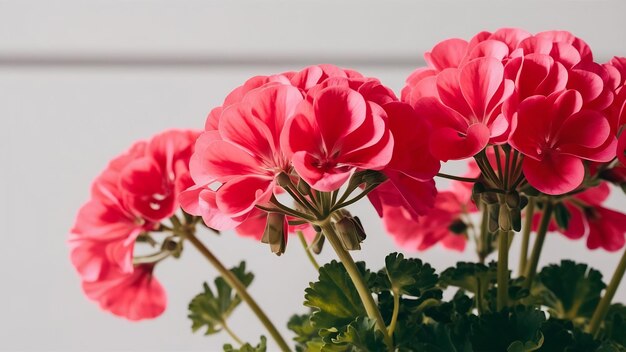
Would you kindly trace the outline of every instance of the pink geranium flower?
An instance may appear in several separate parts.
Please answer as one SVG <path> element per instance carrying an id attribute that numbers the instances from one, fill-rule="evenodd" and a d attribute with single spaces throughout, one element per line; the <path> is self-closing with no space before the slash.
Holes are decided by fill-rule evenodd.
<path id="1" fill-rule="evenodd" d="M 134 246 L 137 238 L 141 233 L 156 230 L 161 221 L 170 217 L 178 208 L 179 193 L 191 184 L 188 166 L 194 143 L 197 136 L 197 132 L 171 130 L 158 135 L 148 141 L 137 142 L 126 152 L 112 160 L 107 167 L 96 179 L 92 186 L 91 199 L 80 209 L 69 238 L 70 258 L 81 278 L 84 287 L 88 287 L 93 291 L 87 296 L 94 297 L 97 288 L 104 284 L 107 289 L 112 285 L 120 288 L 112 291 L 112 295 L 126 287 L 119 282 L 140 277 L 133 263 Z M 144 310 L 138 306 L 128 305 L 126 315 L 131 319 L 141 319 L 135 315 L 135 309 Z M 124 316 L 125 312 L 118 310 L 115 314 Z M 109 303 L 100 305 L 104 307 L 114 307 Z"/>
<path id="2" fill-rule="evenodd" d="M 611 78 L 610 81 L 610 85 L 614 91 L 615 97 L 612 104 L 607 110 L 607 115 L 613 127 L 617 130 L 622 126 L 626 124 L 626 88 L 623 87 L 626 85 L 626 58 L 622 57 L 615 57 L 606 64 L 604 66 Z"/>
<path id="3" fill-rule="evenodd" d="M 389 131 L 386 112 L 377 104 L 366 100 L 363 95 L 350 87 L 335 85 L 310 93 L 306 102 L 300 105 L 292 118 L 287 121 L 282 137 L 282 149 L 291 160 L 298 175 L 314 188 L 321 191 L 333 191 L 342 186 L 357 168 L 379 170 L 385 167 L 392 158 L 393 139 Z"/>
<path id="4" fill-rule="evenodd" d="M 389 203 L 382 207 L 384 225 L 386 230 L 394 239 L 399 246 L 408 250 L 426 250 L 439 242 L 447 248 L 459 251 L 464 251 L 467 239 L 465 235 L 454 232 L 450 227 L 457 223 L 465 223 L 467 214 L 478 212 L 478 209 L 471 200 L 471 184 L 454 181 L 450 190 L 441 191 L 436 196 L 433 207 L 427 210 L 422 217 L 418 218 L 404 207 Z M 476 176 L 479 172 L 477 167 L 472 165 L 468 177 Z M 385 192 L 385 187 L 380 192 Z M 390 198 L 382 198 L 387 200 Z"/>
<path id="5" fill-rule="evenodd" d="M 293 114 L 297 106 L 304 98 L 299 89 L 290 85 L 273 84 L 247 92 L 243 100 L 228 107 L 221 114 L 217 130 L 205 132 L 198 140 L 195 153 L 191 160 L 191 176 L 197 185 L 184 193 L 181 198 L 181 203 L 184 209 L 191 214 L 202 215 L 205 222 L 210 227 L 222 230 L 233 228 L 245 220 L 256 205 L 267 204 L 274 193 L 275 184 L 274 177 L 282 172 L 289 172 L 291 167 L 290 160 L 280 148 L 280 136 L 286 119 Z M 217 189 L 212 189 L 212 185 L 217 185 Z"/>
<path id="6" fill-rule="evenodd" d="M 443 161 L 454 159 L 462 159 L 473 156 L 483 149 L 489 143 L 500 143 L 506 140 L 509 125 L 501 110 L 502 104 L 513 92 L 513 82 L 504 78 L 504 67 L 501 61 L 490 57 L 484 57 L 470 61 L 459 68 L 448 68 L 437 75 L 436 82 L 436 96 L 426 96 L 417 100 L 413 105 L 418 113 L 428 117 L 433 127 L 433 133 L 430 144 L 430 150 L 434 156 Z"/>
<path id="7" fill-rule="evenodd" d="M 560 232 L 569 238 L 574 239 L 587 238 L 587 247 L 590 249 L 602 248 L 608 251 L 616 251 L 624 247 L 626 240 L 626 215 L 616 211 L 601 206 L 607 199 L 610 193 L 609 183 L 603 182 L 598 186 L 592 187 L 563 201 L 563 203 L 570 215 L 567 228 L 560 228 L 554 219 L 551 220 L 549 230 Z M 533 226 L 536 231 L 541 215 L 536 213 Z"/>
<path id="8" fill-rule="evenodd" d="M 118 316 L 134 321 L 155 318 L 162 314 L 166 307 L 167 299 L 166 292 L 159 282 L 153 276 L 153 264 L 137 265 L 131 273 L 126 273 L 113 269 L 107 272 L 107 274 L 94 281 L 84 281 L 82 285 L 84 291 L 87 297 L 92 300 L 98 302 L 101 308 Z"/>
<path id="9" fill-rule="evenodd" d="M 548 97 L 534 96 L 525 100 L 520 104 L 509 142 L 512 146 L 525 156 L 522 164 L 525 177 L 532 186 L 547 194 L 556 195 L 572 191 L 582 183 L 585 173 L 583 160 L 589 160 L 603 162 L 609 161 L 615 156 L 616 140 L 611 134 L 611 129 L 607 120 L 601 113 L 591 110 L 582 110 L 582 97 L 577 91 L 569 90 L 562 93 L 554 93 Z"/>
<path id="10" fill-rule="evenodd" d="M 617 150 L 616 154 L 618 159 L 621 163 L 622 165 L 626 165 L 626 132 L 622 132 L 618 140 L 617 146 Z"/>
<path id="11" fill-rule="evenodd" d="M 397 213 L 401 207 L 402 212 L 415 219 L 429 210 L 434 204 L 437 193 L 433 179 L 440 167 L 440 162 L 430 154 L 428 147 L 431 130 L 430 123 L 422 116 L 417 114 L 415 110 L 407 104 L 399 102 L 391 102 L 383 105 L 388 117 L 389 127 L 394 137 L 394 147 L 392 159 L 382 172 L 388 177 L 387 181 L 368 194 L 369 199 L 385 222 L 393 221 L 385 219 L 385 207 L 393 207 Z"/>

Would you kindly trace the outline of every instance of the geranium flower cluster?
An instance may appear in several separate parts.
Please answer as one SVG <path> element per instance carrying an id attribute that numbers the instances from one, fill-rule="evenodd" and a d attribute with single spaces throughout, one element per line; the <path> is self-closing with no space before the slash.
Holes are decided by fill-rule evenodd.
<path id="1" fill-rule="evenodd" d="M 427 66 L 416 70 L 408 77 L 400 99 L 377 79 L 331 65 L 310 66 L 300 71 L 253 77 L 227 95 L 222 104 L 209 113 L 202 132 L 171 130 L 136 144 L 112 161 L 92 184 L 91 198 L 80 210 L 70 238 L 71 259 L 78 272 L 86 295 L 106 310 L 132 320 L 157 317 L 166 307 L 166 293 L 153 275 L 154 266 L 166 257 L 180 255 L 183 241 L 189 240 L 215 264 L 216 260 L 193 236 L 198 222 L 218 231 L 234 229 L 240 234 L 268 243 L 273 253 L 284 253 L 289 232 L 305 231 L 307 249 L 319 250 L 327 239 L 344 262 L 370 317 L 381 331 L 386 331 L 370 294 L 359 281 L 357 268 L 346 250 L 357 250 L 366 236 L 360 220 L 345 208 L 367 197 L 398 245 L 409 250 L 425 250 L 440 242 L 446 248 L 463 251 L 469 238 L 481 248 L 480 261 L 495 250 L 494 242 L 497 236 L 501 251 L 509 249 L 509 233 L 520 230 L 524 215 L 528 235 L 531 228 L 537 230 L 536 253 L 540 253 L 546 231 L 559 231 L 571 239 L 586 237 L 588 248 L 615 251 L 625 246 L 626 215 L 602 206 L 609 193 L 608 181 L 626 188 L 626 58 L 615 58 L 604 64 L 595 62 L 590 47 L 582 40 L 563 30 L 531 34 L 522 30 L 508 28 L 476 34 L 471 40 L 451 39 L 439 43 L 425 55 Z M 462 176 L 440 174 L 440 162 L 467 159 L 470 171 Z M 498 266 L 498 305 L 506 304 L 508 262 Z M 437 192 L 434 176 L 454 178 L 451 189 Z M 246 289 L 220 263 L 217 267 L 236 290 Z M 146 256 L 134 252 L 138 243 L 148 243 L 159 250 Z M 483 212 L 480 233 L 472 223 L 473 214 Z M 538 255 L 528 271 L 528 282 L 532 282 Z"/>
<path id="2" fill-rule="evenodd" d="M 161 222 L 174 214 L 179 207 L 178 195 L 192 184 L 189 174 L 188 165 L 198 132 L 173 130 L 161 133 L 150 140 L 137 142 L 128 150 L 112 160 L 104 171 L 92 182 L 91 199 L 80 209 L 69 239 L 72 262 L 80 275 L 84 292 L 92 300 L 98 302 L 103 309 L 132 320 L 157 317 L 166 307 L 166 292 L 153 275 L 154 262 L 137 264 L 133 262 L 135 242 L 150 240 L 150 232 L 159 230 Z"/>
<path id="3" fill-rule="evenodd" d="M 428 67 L 416 70 L 408 79 L 402 95 L 403 100 L 428 117 L 434 129 L 429 149 L 441 160 L 462 159 L 474 156 L 487 146 L 509 144 L 524 157 L 522 164 L 523 175 L 530 184 L 543 193 L 555 195 L 572 191 L 581 185 L 585 176 L 585 162 L 609 162 L 616 157 L 617 134 L 619 126 L 623 125 L 623 97 L 618 98 L 623 84 L 623 64 L 620 58 L 603 65 L 594 62 L 590 47 L 582 40 L 565 31 L 549 31 L 533 35 L 522 30 L 505 28 L 492 33 L 482 31 L 470 40 L 452 39 L 441 42 L 425 55 Z"/>
<path id="4" fill-rule="evenodd" d="M 191 175 L 196 185 L 181 195 L 182 206 L 188 213 L 202 217 L 209 227 L 224 230 L 238 226 L 257 213 L 259 208 L 282 210 L 293 217 L 312 222 L 322 220 L 326 216 L 321 209 L 314 209 L 314 204 L 321 202 L 322 193 L 338 192 L 360 170 L 377 170 L 389 179 L 380 187 L 386 191 L 373 190 L 370 195 L 379 211 L 389 204 L 402 208 L 415 217 L 432 206 L 436 192 L 432 179 L 438 171 L 439 163 L 426 149 L 431 126 L 407 104 L 400 102 L 391 90 L 375 79 L 364 77 L 355 71 L 345 70 L 330 65 L 310 66 L 299 72 L 290 72 L 272 76 L 255 77 L 236 89 L 225 99 L 224 104 L 210 113 L 190 164 Z M 300 212 L 285 211 L 276 197 L 285 191 L 293 195 L 295 200 L 300 202 Z M 298 183 L 308 190 L 302 195 L 296 187 Z M 285 217 L 283 234 L 287 233 L 288 222 Z M 303 212 L 310 216 L 298 216 Z M 367 183 L 362 180 L 355 184 Z"/>

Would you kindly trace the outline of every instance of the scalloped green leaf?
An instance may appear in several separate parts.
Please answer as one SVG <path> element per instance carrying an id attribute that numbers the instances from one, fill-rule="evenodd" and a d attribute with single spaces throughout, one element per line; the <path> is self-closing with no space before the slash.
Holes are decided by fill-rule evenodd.
<path id="1" fill-rule="evenodd" d="M 404 295 L 408 295 L 416 297 L 421 296 L 424 291 L 434 288 L 438 281 L 438 276 L 435 272 L 435 269 L 416 258 L 405 258 L 403 254 L 399 253 L 391 253 L 385 259 L 385 267 L 381 272 L 382 282 L 384 287 L 394 292 Z"/>
<path id="2" fill-rule="evenodd" d="M 334 260 L 320 268 L 318 281 L 311 284 L 305 291 L 305 300 L 304 305 L 313 309 L 313 313 L 310 319 L 314 327 L 318 329 L 330 329 L 334 328 L 339 329 L 348 325 L 358 317 L 367 316 L 366 312 L 356 289 L 343 265 Z"/>
<path id="3" fill-rule="evenodd" d="M 320 351 L 323 344 L 319 334 L 319 330 L 312 325 L 310 318 L 311 314 L 304 314 L 300 315 L 293 315 L 290 319 L 287 325 L 288 329 L 294 332 L 296 336 L 292 339 L 297 342 L 296 349 L 297 352 L 305 352 Z"/>
<path id="4" fill-rule="evenodd" d="M 321 352 L 341 352 L 346 351 L 355 352 L 386 351 L 386 346 L 384 342 L 382 333 L 376 329 L 374 321 L 366 317 L 360 317 L 346 327 L 345 331 L 335 335 L 328 335 L 329 338 L 325 338 L 324 341 L 327 342 L 322 348 Z"/>
<path id="5" fill-rule="evenodd" d="M 562 260 L 560 265 L 550 265 L 543 268 L 537 277 L 542 286 L 549 291 L 547 295 L 544 291 L 540 296 L 544 298 L 541 303 L 549 307 L 551 315 L 561 319 L 575 320 L 578 318 L 590 318 L 601 297 L 601 292 L 606 286 L 602 280 L 602 274 L 598 271 L 588 267 L 586 264 L 576 263 L 569 260 Z"/>
<path id="6" fill-rule="evenodd" d="M 192 322 L 192 331 L 195 332 L 206 326 L 206 336 L 220 332 L 223 328 L 225 322 L 237 306 L 241 303 L 241 299 L 233 290 L 223 277 L 219 276 L 214 280 L 215 288 L 215 293 L 206 282 L 203 285 L 204 292 L 197 295 L 191 300 L 188 307 L 189 313 L 188 317 Z M 255 276 L 250 272 L 246 272 L 246 266 L 244 260 L 238 266 L 231 269 L 230 270 L 246 287 L 250 285 Z"/>
<path id="7" fill-rule="evenodd" d="M 224 352 L 266 352 L 267 350 L 267 343 L 265 335 L 260 337 L 260 343 L 255 346 L 253 346 L 248 343 L 246 343 L 239 348 L 235 348 L 230 344 L 225 344 L 223 347 Z"/>
<path id="8" fill-rule="evenodd" d="M 543 343 L 544 338 L 540 328 L 546 319 L 545 314 L 538 309 L 524 306 L 518 306 L 513 308 L 507 308 L 499 312 L 485 313 L 473 321 L 471 327 L 470 340 L 475 351 L 506 351 L 511 352 L 534 351 L 539 349 Z"/>

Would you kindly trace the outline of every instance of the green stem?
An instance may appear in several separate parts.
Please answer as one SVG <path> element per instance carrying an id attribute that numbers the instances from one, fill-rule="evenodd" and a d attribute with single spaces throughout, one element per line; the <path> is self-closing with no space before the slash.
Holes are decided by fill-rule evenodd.
<path id="1" fill-rule="evenodd" d="M 366 187 L 362 192 L 353 198 L 351 199 L 335 205 L 330 209 L 330 213 L 332 213 L 337 210 L 348 206 L 356 202 L 364 197 L 379 185 L 377 184 L 373 185 L 371 185 Z"/>
<path id="2" fill-rule="evenodd" d="M 309 260 L 318 272 L 320 268 L 320 267 L 310 250 L 307 242 L 302 231 L 298 230 L 296 232 L 305 251 Z"/>
<path id="3" fill-rule="evenodd" d="M 589 324 L 586 329 L 588 333 L 597 337 L 600 326 L 606 315 L 610 306 L 612 300 L 626 271 L 626 252 L 625 250 L 608 286 L 607 287 L 604 295 L 596 308 Z"/>
<path id="4" fill-rule="evenodd" d="M 483 303 L 483 299 L 482 284 L 479 278 L 475 277 L 477 284 L 476 289 L 477 287 L 477 291 L 474 297 L 476 304 L 477 311 L 479 316 L 483 314 L 484 310 Z"/>
<path id="5" fill-rule="evenodd" d="M 554 206 L 550 200 L 547 200 L 544 204 L 543 214 L 533 247 L 530 259 L 526 266 L 526 275 L 525 288 L 530 289 L 532 285 L 536 273 L 541 252 L 542 251 L 546 236 L 550 222 Z"/>
<path id="6" fill-rule="evenodd" d="M 528 259 L 528 250 L 530 239 L 530 235 L 532 228 L 533 219 L 535 207 L 535 201 L 534 197 L 530 197 L 526 208 L 525 215 L 525 220 L 523 229 L 522 240 L 518 270 L 520 276 L 524 275 Z"/>
<path id="7" fill-rule="evenodd" d="M 393 351 L 393 343 L 385 325 L 384 321 L 370 290 L 366 285 L 352 257 L 343 247 L 330 221 L 327 220 L 319 224 L 323 232 L 346 269 L 360 297 L 369 318 L 375 321 L 378 329 L 382 332 L 384 339 L 389 351 Z"/>
<path id="8" fill-rule="evenodd" d="M 478 179 L 476 178 L 471 178 L 456 176 L 443 173 L 439 173 L 435 176 L 437 176 L 448 179 L 465 182 L 473 183 L 478 181 Z"/>
<path id="9" fill-rule="evenodd" d="M 504 181 L 504 174 L 501 161 L 501 158 L 498 146 L 494 144 L 493 148 L 495 153 L 495 157 L 498 170 L 498 179 L 502 181 L 503 179 Z"/>
<path id="10" fill-rule="evenodd" d="M 291 352 L 291 349 L 274 325 L 248 292 L 244 284 L 213 255 L 211 251 L 196 237 L 192 231 L 187 231 L 185 237 L 218 271 L 225 280 L 249 306 L 277 343 L 282 351 L 287 352 Z"/>
<path id="11" fill-rule="evenodd" d="M 244 343 L 229 327 L 226 323 L 227 322 L 222 322 L 222 327 L 238 345 L 242 346 Z"/>
<path id="12" fill-rule="evenodd" d="M 500 311 L 508 305 L 508 291 L 509 275 L 508 264 L 509 256 L 508 258 L 509 246 L 509 238 L 511 231 L 507 231 L 499 230 L 498 237 L 498 252 L 497 275 L 497 310 Z"/>
<path id="13" fill-rule="evenodd" d="M 489 216 L 486 205 L 484 203 L 481 205 L 482 215 L 481 226 L 481 230 L 478 249 L 479 262 L 484 265 L 485 260 L 489 253 L 490 234 L 489 233 L 488 226 Z"/>
<path id="14" fill-rule="evenodd" d="M 393 336 L 396 326 L 399 313 L 400 303 L 400 293 L 395 291 L 393 293 L 393 304 L 394 304 L 391 321 L 389 326 L 387 330 L 390 336 Z"/>

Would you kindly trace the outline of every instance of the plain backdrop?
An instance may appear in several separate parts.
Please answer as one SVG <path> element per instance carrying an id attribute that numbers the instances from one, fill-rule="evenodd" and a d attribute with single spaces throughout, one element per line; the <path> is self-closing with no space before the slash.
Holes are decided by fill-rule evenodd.
<path id="1" fill-rule="evenodd" d="M 201 290 L 202 281 L 213 281 L 216 272 L 190 247 L 180 260 L 168 260 L 157 267 L 156 275 L 168 291 L 168 310 L 157 320 L 131 323 L 101 311 L 81 294 L 78 277 L 69 263 L 66 237 L 78 208 L 87 199 L 90 182 L 113 156 L 127 148 L 133 142 L 170 127 L 202 128 L 206 114 L 232 89 L 251 76 L 299 69 L 308 64 L 327 62 L 353 68 L 380 79 L 399 93 L 406 76 L 422 63 L 422 53 L 446 37 L 468 37 L 481 30 L 494 30 L 502 26 L 519 26 L 533 32 L 550 29 L 568 29 L 588 41 L 599 61 L 626 54 L 625 2 L 619 1 L 330 1 L 67 1 L 0 1 L 0 351 L 218 351 L 229 338 L 225 335 L 206 336 L 192 333 L 186 316 L 188 300 Z M 303 289 L 317 277 L 297 241 L 290 241 L 286 255 L 275 257 L 266 246 L 230 233 L 218 236 L 202 231 L 201 238 L 229 267 L 244 259 L 257 276 L 250 291 L 287 336 L 286 322 L 293 313 L 303 312 Z M 610 276 L 620 254 L 586 250 L 584 241 L 572 242 L 557 234 L 549 234 L 541 264 L 558 262 L 562 257 L 586 262 Z M 367 261 L 372 269 L 379 269 L 386 254 L 398 250 L 366 201 L 351 210 L 363 219 L 369 236 L 362 249 L 353 256 Z M 234 314 L 230 326 L 243 338 L 255 343 L 265 331 L 243 304 Z M 440 270 L 458 260 L 475 260 L 472 245 L 464 253 L 450 252 L 437 247 L 423 253 L 404 252 L 430 262 Z M 611 208 L 626 210 L 625 196 L 616 191 L 608 202 Z M 446 172 L 463 173 L 463 163 L 445 165 Z M 511 266 L 517 267 L 518 240 L 512 250 Z M 616 300 L 626 301 L 626 284 L 619 289 Z M 319 259 L 323 263 L 334 257 L 327 249 Z"/>

